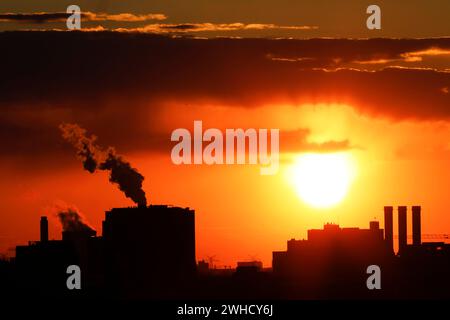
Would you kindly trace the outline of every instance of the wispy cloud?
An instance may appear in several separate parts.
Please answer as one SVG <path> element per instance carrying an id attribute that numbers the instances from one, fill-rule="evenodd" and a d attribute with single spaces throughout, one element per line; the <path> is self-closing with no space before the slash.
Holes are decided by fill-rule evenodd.
<path id="1" fill-rule="evenodd" d="M 292 50 L 279 50 L 268 53 L 266 58 L 275 62 L 295 64 L 299 68 L 322 68 L 331 70 L 335 70 L 339 68 L 353 68 L 367 70 L 378 70 L 381 68 L 397 66 L 418 67 L 428 67 L 443 71 L 448 65 L 447 61 L 450 59 L 450 38 L 442 38 L 416 39 L 372 39 L 355 41 L 361 43 L 360 47 L 355 46 L 354 41 L 347 39 L 336 39 L 330 42 L 325 39 L 311 39 L 306 46 L 306 42 L 294 43 Z"/>
<path id="2" fill-rule="evenodd" d="M 167 18 L 164 14 L 156 13 L 143 14 L 121 13 L 117 14 L 97 13 L 87 11 L 80 14 L 83 21 L 105 21 L 128 22 L 140 22 L 154 20 L 164 20 Z M 0 22 L 16 22 L 39 23 L 57 22 L 64 21 L 71 15 L 65 12 L 56 12 L 52 13 L 48 12 L 37 12 L 35 13 L 4 13 L 0 14 Z"/>
<path id="3" fill-rule="evenodd" d="M 423 57 L 428 56 L 450 56 L 450 49 L 445 48 L 433 47 L 422 50 L 410 52 L 405 53 L 401 55 L 405 60 L 409 62 L 422 61 Z"/>
<path id="4" fill-rule="evenodd" d="M 170 24 L 150 24 L 142 27 L 134 28 L 117 28 L 116 31 L 129 32 L 158 33 L 165 34 L 170 33 L 205 32 L 228 31 L 253 30 L 268 30 L 272 29 L 281 30 L 314 30 L 319 28 L 316 26 L 288 26 L 272 24 L 266 24 L 256 23 L 246 24 L 237 22 L 235 23 L 192 23 Z"/>
<path id="5" fill-rule="evenodd" d="M 356 60 L 352 62 L 360 64 L 386 64 L 394 62 L 418 62 L 423 61 L 423 57 L 438 56 L 450 56 L 450 49 L 446 48 L 434 47 L 430 47 L 415 51 L 407 52 L 399 54 L 397 58 L 374 58 L 367 60 Z"/>
<path id="6" fill-rule="evenodd" d="M 152 13 L 146 14 L 141 14 L 137 15 L 129 13 L 111 14 L 86 12 L 81 16 L 90 21 L 111 21 L 136 22 L 140 22 L 152 20 L 164 20 L 168 18 L 163 14 L 158 13 L 156 14 Z"/>
<path id="7" fill-rule="evenodd" d="M 287 152 L 291 153 L 300 152 L 317 152 L 322 153 L 343 151 L 347 150 L 356 149 L 361 149 L 359 147 L 352 145 L 348 139 L 336 141 L 337 140 L 330 140 L 319 143 L 317 142 L 312 142 L 308 141 L 311 133 L 309 129 L 305 128 L 295 129 L 297 130 L 285 131 L 280 131 L 280 148 L 282 152 Z"/>

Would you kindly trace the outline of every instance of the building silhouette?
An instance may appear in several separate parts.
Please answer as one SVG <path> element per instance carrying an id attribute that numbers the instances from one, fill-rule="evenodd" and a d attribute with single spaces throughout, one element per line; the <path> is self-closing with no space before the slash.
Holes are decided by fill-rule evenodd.
<path id="1" fill-rule="evenodd" d="M 386 245 L 383 232 L 377 221 L 371 221 L 369 229 L 349 228 L 343 228 L 335 224 L 326 224 L 322 230 L 308 230 L 308 240 L 298 240 L 292 239 L 287 242 L 287 250 L 282 252 L 273 252 L 273 273 L 282 287 L 282 292 L 287 292 L 289 296 L 300 298 L 313 298 L 333 297 L 343 288 L 351 293 L 359 291 L 367 291 L 365 284 L 365 270 L 370 265 L 378 265 L 383 269 L 393 254 Z M 340 293 L 341 297 L 345 293 Z"/>
<path id="2" fill-rule="evenodd" d="M 387 257 L 390 253 L 387 249 L 383 235 L 383 229 L 380 229 L 377 221 L 371 221 L 369 229 L 349 228 L 342 228 L 335 224 L 326 224 L 322 230 L 308 230 L 308 240 L 298 240 L 292 239 L 287 242 L 287 251 L 281 252 L 273 252 L 273 269 L 274 273 L 289 274 L 294 274 L 298 273 L 298 265 L 312 265 L 316 271 L 321 262 L 328 265 L 335 260 L 348 264 L 350 261 L 365 264 L 370 261 L 376 260 Z M 342 258 L 346 257 L 345 262 Z"/>
<path id="3" fill-rule="evenodd" d="M 384 207 L 384 228 L 380 228 L 379 221 L 370 221 L 368 229 L 346 228 L 330 223 L 319 229 L 308 230 L 307 239 L 287 241 L 287 250 L 273 252 L 272 268 L 264 268 L 259 261 L 239 262 L 235 269 L 211 269 L 208 263 L 202 260 L 196 266 L 195 245 L 195 211 L 190 209 L 163 205 L 152 205 L 124 208 L 115 208 L 105 213 L 101 237 L 89 228 L 63 230 L 62 240 L 49 240 L 47 217 L 42 217 L 40 221 L 40 240 L 16 248 L 16 257 L 10 261 L 0 260 L 0 278 L 5 284 L 2 293 L 15 293 L 19 296 L 69 298 L 76 296 L 81 298 L 200 299 L 340 299 L 348 298 L 369 299 L 404 298 L 450 298 L 450 245 L 442 242 L 423 242 L 421 232 L 421 206 L 412 206 L 412 242 L 408 243 L 407 225 L 408 217 L 408 207 L 398 206 L 398 250 L 394 253 L 394 208 L 390 206 Z M 67 266 L 77 264 L 82 271 L 82 290 L 68 290 L 66 286 Z M 365 283 L 368 277 L 367 268 L 372 265 L 380 266 L 382 285 L 382 290 L 369 290 Z"/>
<path id="4" fill-rule="evenodd" d="M 121 294 L 143 296 L 150 295 L 170 296 L 172 289 L 182 290 L 194 276 L 196 271 L 195 248 L 195 211 L 187 208 L 174 207 L 163 205 L 151 205 L 146 207 L 115 208 L 106 212 L 105 219 L 103 223 L 103 239 L 106 277 L 107 285 Z"/>
<path id="5" fill-rule="evenodd" d="M 349 228 L 342 228 L 335 224 L 326 224 L 322 230 L 308 230 L 308 240 L 288 240 L 286 251 L 273 252 L 273 272 L 281 294 L 289 298 L 368 298 L 445 297 L 449 297 L 450 273 L 450 245 L 442 242 L 421 242 L 421 206 L 412 206 L 412 244 L 407 244 L 407 206 L 398 206 L 398 252 L 394 254 L 393 217 L 394 207 L 387 205 L 384 209 L 384 229 L 380 229 L 379 222 L 371 220 L 369 229 Z M 366 268 L 371 265 L 378 265 L 383 272 L 383 290 L 369 291 L 365 285 L 367 277 Z"/>
<path id="6" fill-rule="evenodd" d="M 62 240 L 48 240 L 48 217 L 40 217 L 40 241 L 30 242 L 25 246 L 17 246 L 14 262 L 17 272 L 17 288 L 30 290 L 34 293 L 57 294 L 67 291 L 66 284 L 67 275 L 66 270 L 69 265 L 78 265 L 83 272 L 82 287 L 94 295 L 105 295 L 119 297 L 141 297 L 164 296 L 164 290 L 169 297 L 172 290 L 182 291 L 192 280 L 196 271 L 195 248 L 195 210 L 164 205 L 150 205 L 137 207 L 115 208 L 105 213 L 102 237 L 97 237 L 96 232 L 88 228 L 62 231 Z"/>

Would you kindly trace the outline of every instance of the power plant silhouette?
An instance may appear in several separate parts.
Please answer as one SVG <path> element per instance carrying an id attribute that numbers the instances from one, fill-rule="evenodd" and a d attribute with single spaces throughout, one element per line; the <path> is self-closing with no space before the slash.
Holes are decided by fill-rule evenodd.
<path id="1" fill-rule="evenodd" d="M 98 145 L 95 136 L 87 136 L 86 130 L 75 124 L 62 124 L 60 128 L 64 139 L 74 146 L 85 170 L 91 173 L 101 169 L 109 172 L 109 180 L 137 205 L 133 207 L 115 208 L 106 212 L 100 237 L 85 221 L 75 207 L 63 208 L 57 215 L 63 227 L 62 240 L 49 240 L 47 217 L 40 217 L 40 240 L 16 248 L 16 257 L 8 261 L 0 260 L 0 294 L 19 297 L 88 298 L 187 299 L 335 299 L 351 298 L 366 299 L 407 298 L 450 298 L 450 245 L 443 242 L 421 242 L 421 206 L 412 206 L 412 244 L 408 244 L 407 223 L 407 206 L 398 206 L 398 250 L 394 253 L 394 207 L 384 207 L 384 230 L 377 221 L 370 221 L 369 229 L 343 228 L 335 224 L 326 224 L 322 230 L 309 230 L 307 240 L 288 240 L 286 251 L 273 252 L 272 268 L 263 269 L 259 261 L 238 262 L 236 269 L 217 269 L 204 260 L 196 263 L 195 214 L 193 209 L 162 205 L 147 205 L 146 194 L 142 188 L 144 177 L 110 147 L 106 149 Z M 69 290 L 67 283 L 67 267 L 76 265 L 81 271 L 81 289 Z M 374 289 L 367 286 L 369 266 L 380 269 L 381 287 Z"/>
<path id="2" fill-rule="evenodd" d="M 47 217 L 42 217 L 40 223 L 40 240 L 16 248 L 16 257 L 7 264 L 1 264 L 0 273 L 8 285 L 1 289 L 6 293 L 59 297 L 97 297 L 154 299 L 203 298 L 332 299 L 352 298 L 367 299 L 404 298 L 450 298 L 449 287 L 450 245 L 443 242 L 421 242 L 421 206 L 412 206 L 412 244 L 407 244 L 407 206 L 398 206 L 398 251 L 394 253 L 394 208 L 390 206 L 384 207 L 384 229 L 380 228 L 379 222 L 371 221 L 368 229 L 343 228 L 335 224 L 327 224 L 321 230 L 309 230 L 307 240 L 288 240 L 286 251 L 273 252 L 272 268 L 263 269 L 260 262 L 240 262 L 236 269 L 212 269 L 205 260 L 196 264 L 195 245 L 195 211 L 190 209 L 163 205 L 135 206 L 137 207 L 115 208 L 106 212 L 100 237 L 90 227 L 68 228 L 62 232 L 62 240 L 49 240 Z M 82 290 L 68 290 L 66 286 L 66 268 L 70 265 L 78 265 L 82 271 Z M 381 267 L 381 290 L 369 290 L 366 285 L 367 274 L 366 270 L 371 264 Z"/>
<path id="3" fill-rule="evenodd" d="M 115 208 L 105 213 L 102 236 L 97 237 L 94 230 L 86 228 L 73 228 L 62 232 L 62 240 L 49 240 L 47 216 L 41 217 L 40 226 L 40 241 L 30 243 L 26 246 L 17 246 L 15 262 L 17 269 L 20 288 L 46 292 L 50 291 L 59 292 L 67 289 L 65 281 L 60 281 L 67 278 L 66 269 L 68 265 L 79 265 L 82 271 L 82 288 L 88 291 L 105 290 L 111 294 L 131 296 L 140 294 L 142 289 L 154 288 L 160 291 L 174 283 L 178 288 L 184 281 L 194 278 L 196 269 L 195 250 L 195 213 L 191 209 L 159 205 L 152 205 L 122 208 Z"/>

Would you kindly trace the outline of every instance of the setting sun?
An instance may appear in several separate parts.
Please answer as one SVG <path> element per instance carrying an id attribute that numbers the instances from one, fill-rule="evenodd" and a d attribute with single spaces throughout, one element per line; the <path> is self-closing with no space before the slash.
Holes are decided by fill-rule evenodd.
<path id="1" fill-rule="evenodd" d="M 291 169 L 291 175 L 292 182 L 299 196 L 303 201 L 311 206 L 318 208 L 327 208 L 337 204 L 345 197 L 355 174 L 355 165 L 353 160 L 348 153 L 316 154 L 310 153 L 298 157 L 295 161 Z"/>

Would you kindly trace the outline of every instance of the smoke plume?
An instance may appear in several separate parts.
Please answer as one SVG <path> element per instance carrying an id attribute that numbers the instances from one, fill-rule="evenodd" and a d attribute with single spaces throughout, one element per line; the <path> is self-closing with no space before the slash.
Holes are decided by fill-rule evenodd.
<path id="1" fill-rule="evenodd" d="M 72 144 L 77 150 L 78 157 L 82 160 L 84 169 L 92 173 L 98 170 L 104 170 L 109 171 L 109 180 L 113 183 L 117 184 L 120 190 L 124 192 L 126 196 L 132 200 L 137 204 L 141 206 L 146 206 L 147 202 L 145 193 L 142 188 L 142 184 L 144 177 L 126 161 L 120 156 L 116 154 L 114 148 L 110 147 L 105 151 L 95 143 L 97 137 L 92 134 L 89 138 L 86 134 L 86 130 L 75 124 L 64 124 L 59 125 L 64 139 Z"/>
<path id="2" fill-rule="evenodd" d="M 97 166 L 97 162 L 96 157 L 100 150 L 98 146 L 96 146 L 95 142 L 97 138 L 96 136 L 92 135 L 89 137 L 86 136 L 86 130 L 82 128 L 75 124 L 61 124 L 59 127 L 62 132 L 62 135 L 64 139 L 72 144 L 77 150 L 77 154 L 82 160 L 84 169 L 91 173 L 95 172 Z"/>
<path id="3" fill-rule="evenodd" d="M 95 232 L 95 230 L 91 227 L 77 207 L 69 205 L 62 201 L 57 201 L 51 206 L 46 208 L 45 211 L 51 216 L 57 217 L 60 222 L 62 226 L 63 231 L 76 232 Z"/>
<path id="4" fill-rule="evenodd" d="M 135 169 L 131 167 L 130 163 L 123 160 L 120 156 L 116 155 L 113 148 L 109 148 L 107 158 L 99 166 L 100 170 L 110 170 L 110 182 L 118 184 L 120 190 L 124 192 L 127 197 L 132 199 L 133 201 L 139 205 L 146 205 L 146 198 L 145 193 L 142 188 L 142 184 L 144 177 Z"/>

